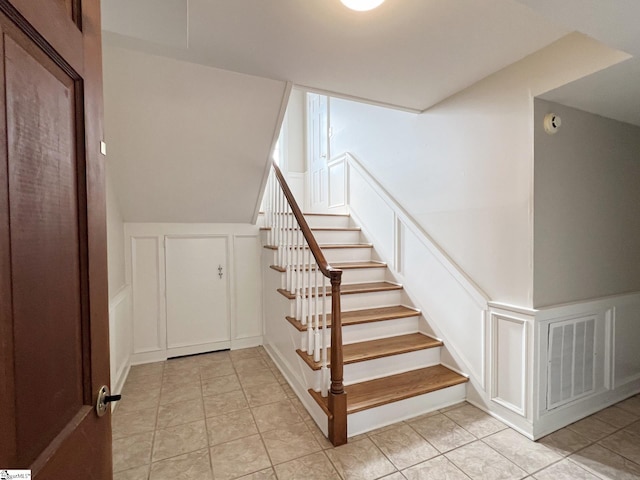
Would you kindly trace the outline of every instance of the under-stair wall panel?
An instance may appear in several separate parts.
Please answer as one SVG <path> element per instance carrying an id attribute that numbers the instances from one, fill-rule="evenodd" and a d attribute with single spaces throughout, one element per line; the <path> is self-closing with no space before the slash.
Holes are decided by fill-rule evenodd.
<path id="1" fill-rule="evenodd" d="M 159 361 L 171 357 L 227 348 L 243 348 L 262 344 L 261 272 L 259 258 L 261 246 L 258 227 L 244 224 L 173 224 L 125 223 L 126 263 L 127 277 L 132 286 L 133 324 L 133 341 L 132 364 Z M 206 287 L 207 283 L 214 286 L 220 284 L 224 286 L 222 296 L 216 300 L 215 289 Z M 204 242 L 204 249 L 192 248 L 189 242 Z M 206 252 L 223 251 L 221 258 Z M 199 292 L 195 301 L 188 292 Z M 192 289 L 188 287 L 189 282 L 196 282 Z M 195 329 L 194 322 L 201 326 Z"/>

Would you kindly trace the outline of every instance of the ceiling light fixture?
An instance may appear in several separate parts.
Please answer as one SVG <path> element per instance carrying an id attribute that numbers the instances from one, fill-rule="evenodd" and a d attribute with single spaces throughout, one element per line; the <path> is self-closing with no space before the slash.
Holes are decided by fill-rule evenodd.
<path id="1" fill-rule="evenodd" d="M 385 1 L 383 0 L 340 0 L 344 5 L 349 8 L 356 11 L 368 11 L 378 7 Z"/>

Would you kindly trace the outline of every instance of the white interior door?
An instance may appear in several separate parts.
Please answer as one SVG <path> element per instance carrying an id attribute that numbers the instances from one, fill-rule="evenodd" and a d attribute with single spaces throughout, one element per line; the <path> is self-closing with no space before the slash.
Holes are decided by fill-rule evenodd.
<path id="1" fill-rule="evenodd" d="M 230 347 L 229 288 L 227 268 L 228 248 L 226 236 L 208 236 L 178 237 L 166 236 L 165 241 L 167 331 L 167 346 L 170 356 L 198 353 Z"/>
<path id="2" fill-rule="evenodd" d="M 327 96 L 307 92 L 307 130 L 308 160 L 309 204 L 311 212 L 326 212 L 328 208 L 328 195 L 327 166 L 329 154 L 328 129 L 329 105 Z"/>

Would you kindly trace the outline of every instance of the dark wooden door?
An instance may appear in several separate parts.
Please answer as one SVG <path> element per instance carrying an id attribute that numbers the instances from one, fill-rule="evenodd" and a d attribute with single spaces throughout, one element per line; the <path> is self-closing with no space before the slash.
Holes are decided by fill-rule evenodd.
<path id="1" fill-rule="evenodd" d="M 109 382 L 108 316 L 103 159 L 99 152 L 102 135 L 102 96 L 99 0 L 0 0 L 0 161 L 0 469 L 31 469 L 35 479 L 107 479 L 112 477 L 110 414 L 98 418 L 94 408 L 99 387 Z"/>

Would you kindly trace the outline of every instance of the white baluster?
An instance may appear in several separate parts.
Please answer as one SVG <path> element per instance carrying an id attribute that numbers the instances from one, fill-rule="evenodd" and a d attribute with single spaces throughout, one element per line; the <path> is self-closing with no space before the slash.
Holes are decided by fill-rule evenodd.
<path id="1" fill-rule="evenodd" d="M 288 213 L 287 217 L 289 220 L 289 227 L 287 231 L 287 237 L 289 240 L 289 246 L 287 251 L 288 255 L 288 263 L 287 261 L 288 269 L 287 268 L 288 275 L 288 291 L 292 293 L 295 291 L 293 284 L 293 279 L 294 245 L 295 237 L 294 239 L 295 230 L 295 226 L 297 222 L 290 206 L 288 204 Z"/>
<path id="2" fill-rule="evenodd" d="M 300 257 L 301 261 L 300 266 L 301 283 L 300 302 L 300 318 L 301 323 L 309 328 L 307 321 L 307 303 L 304 296 L 307 288 L 306 282 L 307 278 L 304 274 L 305 250 L 306 240 L 303 235 L 300 247 Z M 308 336 L 308 332 L 302 332 L 302 345 L 301 349 L 303 352 L 307 352 L 309 347 Z"/>
<path id="3" fill-rule="evenodd" d="M 317 265 L 314 271 L 315 289 L 316 294 L 315 303 L 314 320 L 315 318 L 314 347 L 314 361 L 316 362 L 320 361 L 320 351 L 321 347 L 320 342 L 320 309 L 325 305 L 325 296 L 326 292 L 322 290 L 322 298 L 320 295 L 320 280 L 318 276 L 319 273 L 324 279 L 324 276 Z"/>
<path id="4" fill-rule="evenodd" d="M 285 280 L 286 290 L 290 293 L 292 289 L 291 284 L 291 217 L 289 214 L 290 210 L 288 202 L 285 197 L 285 264 Z"/>
<path id="5" fill-rule="evenodd" d="M 278 240 L 278 266 L 282 267 L 284 262 L 283 259 L 283 230 L 284 226 L 283 203 L 283 196 L 281 186 L 278 191 L 278 215 L 279 219 Z"/>
<path id="6" fill-rule="evenodd" d="M 277 213 L 277 200 L 278 184 L 274 174 L 273 190 L 272 195 L 272 230 L 273 236 L 272 241 L 272 245 L 277 246 L 277 220 L 278 222 Z"/>
<path id="7" fill-rule="evenodd" d="M 307 305 L 308 321 L 307 323 L 308 327 L 308 353 L 312 356 L 314 349 L 313 343 L 315 336 L 313 320 L 313 295 L 312 272 L 312 266 L 314 259 L 310 248 L 307 248 L 307 255 L 308 261 L 304 268 L 307 268 L 307 282 L 308 286 L 307 295 Z"/>
<path id="8" fill-rule="evenodd" d="M 321 376 L 321 395 L 325 398 L 328 394 L 328 390 L 330 378 L 329 377 L 329 370 L 327 366 L 327 347 L 328 335 L 326 307 L 323 302 L 322 325 L 322 336 L 321 343 L 322 353 Z M 326 281 L 327 279 L 323 274 L 322 279 L 322 288 L 326 293 Z"/>
<path id="9" fill-rule="evenodd" d="M 296 318 L 301 321 L 302 317 L 302 304 L 301 291 L 300 289 L 301 285 L 302 271 L 301 267 L 302 261 L 302 251 L 303 239 L 302 232 L 299 226 L 296 221 L 296 259 L 295 257 L 296 269 L 295 277 L 296 289 L 295 293 L 296 299 Z"/>
<path id="10" fill-rule="evenodd" d="M 274 192 L 274 245 L 276 248 L 275 263 L 278 264 L 279 260 L 278 254 L 279 234 L 279 217 L 278 206 L 279 190 L 279 186 L 276 182 Z"/>
<path id="11" fill-rule="evenodd" d="M 267 236 L 267 241 L 268 245 L 272 244 L 273 229 L 272 216 L 272 204 L 271 200 L 273 188 L 272 189 L 273 175 L 273 170 L 272 168 L 268 181 L 266 195 L 265 218 L 265 227 L 269 228 Z"/>
<path id="12" fill-rule="evenodd" d="M 305 299 L 305 295 L 307 291 L 307 278 L 304 271 L 305 265 L 306 243 L 306 239 L 303 239 L 303 243 L 301 245 L 301 307 L 300 320 L 303 325 L 307 325 L 307 303 Z"/>

